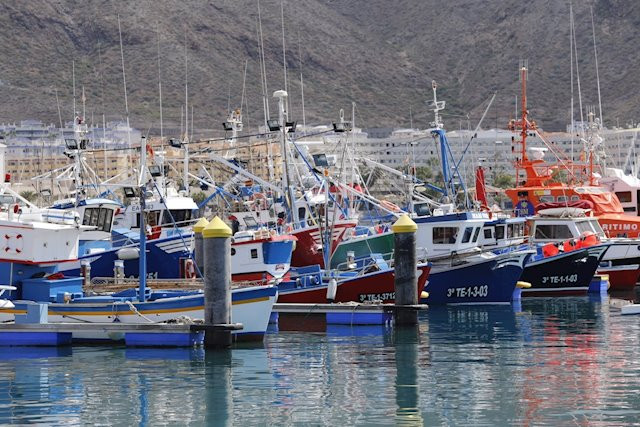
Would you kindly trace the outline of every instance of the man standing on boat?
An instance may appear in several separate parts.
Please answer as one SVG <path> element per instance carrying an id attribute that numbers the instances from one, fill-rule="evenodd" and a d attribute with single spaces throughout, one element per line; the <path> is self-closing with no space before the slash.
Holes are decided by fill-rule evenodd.
<path id="1" fill-rule="evenodd" d="M 531 216 L 535 214 L 535 209 L 532 203 L 528 199 L 528 191 L 522 191 L 518 193 L 519 200 L 515 207 L 515 212 L 516 216 L 520 217 L 524 217 Z"/>

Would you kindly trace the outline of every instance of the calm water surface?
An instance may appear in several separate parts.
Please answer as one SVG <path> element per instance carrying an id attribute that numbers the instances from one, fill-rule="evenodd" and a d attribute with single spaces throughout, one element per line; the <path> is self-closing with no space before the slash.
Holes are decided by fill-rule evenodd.
<path id="1" fill-rule="evenodd" d="M 312 332 L 279 330 L 268 335 L 263 345 L 205 354 L 202 350 L 159 350 L 100 347 L 77 347 L 65 349 L 0 348 L 0 423 L 62 425 L 253 425 L 257 424 L 288 425 L 383 425 L 396 424 L 419 425 L 616 425 L 640 423 L 640 316 L 623 316 L 604 299 L 584 298 L 524 299 L 521 309 L 510 307 L 475 307 L 432 309 L 422 315 L 419 328 L 394 331 L 383 327 L 323 327 L 310 321 L 296 322 L 296 329 L 304 328 Z"/>

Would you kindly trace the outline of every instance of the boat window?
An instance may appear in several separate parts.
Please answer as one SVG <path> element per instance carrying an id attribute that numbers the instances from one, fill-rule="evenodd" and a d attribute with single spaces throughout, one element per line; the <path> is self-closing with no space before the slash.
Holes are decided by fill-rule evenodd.
<path id="1" fill-rule="evenodd" d="M 539 197 L 539 201 L 542 203 L 550 203 L 554 202 L 554 197 L 549 195 L 544 195 L 546 196 L 541 196 Z"/>
<path id="2" fill-rule="evenodd" d="M 597 220 L 593 219 L 595 220 L 590 220 L 591 226 L 594 232 L 601 237 L 606 237 L 605 233 L 600 224 Z"/>
<path id="3" fill-rule="evenodd" d="M 91 214 L 92 209 L 86 208 L 84 212 L 83 220 L 82 224 L 84 225 L 88 225 L 90 224 L 90 220 Z"/>
<path id="4" fill-rule="evenodd" d="M 628 203 L 632 202 L 632 195 L 631 191 L 620 191 L 622 192 L 617 192 L 615 193 L 621 203 Z"/>
<path id="5" fill-rule="evenodd" d="M 423 216 L 430 215 L 431 213 L 429 206 L 427 203 L 422 203 L 418 204 L 414 204 L 414 211 L 417 216 Z"/>
<path id="6" fill-rule="evenodd" d="M 257 249 L 251 249 L 251 258 L 254 259 L 258 257 L 258 254 Z"/>
<path id="7" fill-rule="evenodd" d="M 567 196 L 558 196 L 556 199 L 557 203 L 558 202 L 564 203 L 567 202 L 568 198 Z"/>
<path id="8" fill-rule="evenodd" d="M 99 208 L 98 225 L 97 223 L 99 230 L 104 231 L 103 229 L 103 225 L 105 222 L 107 213 L 107 209 L 103 208 L 101 208 L 100 210 Z"/>
<path id="9" fill-rule="evenodd" d="M 549 224 L 545 225 L 536 225 L 535 236 L 536 239 L 565 239 L 573 237 L 568 226 L 563 224 Z"/>
<path id="10" fill-rule="evenodd" d="M 503 225 L 499 226 L 496 226 L 495 233 L 495 238 L 498 239 L 504 239 L 505 233 L 505 226 Z"/>
<path id="11" fill-rule="evenodd" d="M 91 208 L 91 214 L 90 218 L 89 223 L 88 225 L 93 226 L 97 226 L 98 219 L 99 213 L 99 208 Z"/>
<path id="12" fill-rule="evenodd" d="M 108 208 L 99 208 L 86 208 L 83 217 L 83 225 L 85 225 L 97 227 L 97 230 L 108 232 L 110 232 L 111 228 L 111 223 L 113 215 L 113 211 Z M 137 219 L 137 225 L 139 228 L 139 216 Z"/>
<path id="13" fill-rule="evenodd" d="M 458 227 L 433 227 L 433 244 L 451 244 L 456 243 L 458 231 Z"/>
<path id="14" fill-rule="evenodd" d="M 573 201 L 579 201 L 580 199 L 580 197 L 576 195 L 572 195 L 570 200 Z"/>
<path id="15" fill-rule="evenodd" d="M 491 239 L 492 237 L 492 229 L 490 228 L 485 228 L 484 231 L 484 238 L 487 239 Z"/>
<path id="16" fill-rule="evenodd" d="M 186 222 L 190 221 L 191 217 L 191 210 L 185 209 L 180 209 L 178 210 L 168 210 L 170 211 L 165 210 L 163 213 L 163 225 L 173 225 L 174 221 L 178 225 L 185 225 Z"/>
<path id="17" fill-rule="evenodd" d="M 581 221 L 576 223 L 578 230 L 580 233 L 589 232 L 593 232 L 593 229 L 589 221 Z"/>
<path id="18" fill-rule="evenodd" d="M 101 224 L 101 230 L 105 232 L 110 232 L 111 230 L 111 224 L 113 217 L 113 210 L 106 208 L 102 208 L 106 213 L 104 220 Z"/>
<path id="19" fill-rule="evenodd" d="M 306 218 L 306 211 L 305 207 L 299 207 L 298 210 L 298 218 L 301 220 L 305 220 Z"/>
<path id="20" fill-rule="evenodd" d="M 474 236 L 473 239 L 473 243 L 476 243 L 478 239 L 480 231 L 480 227 L 477 227 L 475 230 Z"/>
<path id="21" fill-rule="evenodd" d="M 463 235 L 462 242 L 463 243 L 468 243 L 471 239 L 471 238 L 473 231 L 473 227 L 466 227 Z"/>
<path id="22" fill-rule="evenodd" d="M 511 238 L 514 237 L 514 224 L 508 224 L 507 227 L 507 238 Z"/>

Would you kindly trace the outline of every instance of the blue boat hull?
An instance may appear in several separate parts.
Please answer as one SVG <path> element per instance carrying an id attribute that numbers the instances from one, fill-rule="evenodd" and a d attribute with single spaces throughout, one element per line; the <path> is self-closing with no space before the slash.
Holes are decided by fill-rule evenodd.
<path id="1" fill-rule="evenodd" d="M 505 256 L 487 260 L 450 267 L 439 266 L 434 263 L 425 290 L 430 295 L 421 302 L 431 305 L 462 304 L 507 304 L 511 302 L 516 285 L 522 273 L 524 261 L 528 255 L 523 254 L 516 256 Z"/>

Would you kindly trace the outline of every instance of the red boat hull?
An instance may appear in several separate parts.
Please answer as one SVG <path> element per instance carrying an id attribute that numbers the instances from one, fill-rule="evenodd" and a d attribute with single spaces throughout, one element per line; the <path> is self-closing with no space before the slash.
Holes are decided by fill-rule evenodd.
<path id="1" fill-rule="evenodd" d="M 606 269 L 598 270 L 598 274 L 605 274 L 609 276 L 610 291 L 614 291 L 631 290 L 635 288 L 636 284 L 640 278 L 640 269 L 617 270 L 610 271 Z"/>
<path id="2" fill-rule="evenodd" d="M 362 276 L 342 281 L 338 283 L 336 295 L 334 302 L 363 302 L 367 301 L 380 300 L 385 303 L 393 303 L 395 294 L 394 283 L 394 269 L 366 274 Z M 327 303 L 327 286 L 324 284 L 305 288 L 301 288 L 283 291 L 279 291 L 277 303 Z M 430 265 L 419 265 L 418 269 L 420 273 L 417 282 L 416 292 L 419 297 L 424 288 L 429 275 Z"/>
<path id="3" fill-rule="evenodd" d="M 295 230 L 291 234 L 297 238 L 296 247 L 292 254 L 291 262 L 291 266 L 296 267 L 301 267 L 313 265 L 319 265 L 324 268 L 324 263 L 322 247 L 322 237 L 320 228 L 316 226 Z M 335 224 L 333 228 L 332 243 L 331 251 L 335 250 L 336 246 L 344 239 L 346 232 L 355 226 L 356 222 L 348 221 Z"/>

